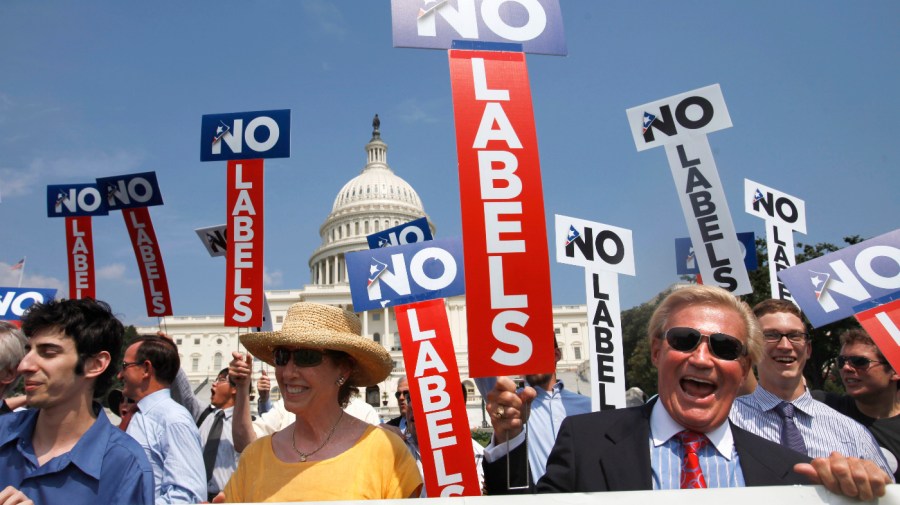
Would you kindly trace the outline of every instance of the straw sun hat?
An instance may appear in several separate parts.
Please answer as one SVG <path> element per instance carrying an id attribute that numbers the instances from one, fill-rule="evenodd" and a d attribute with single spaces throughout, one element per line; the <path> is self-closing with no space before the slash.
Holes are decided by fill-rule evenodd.
<path id="1" fill-rule="evenodd" d="M 371 386 L 383 381 L 390 373 L 393 366 L 389 353 L 380 345 L 361 336 L 361 324 L 357 315 L 352 312 L 332 306 L 300 301 L 289 308 L 280 331 L 248 333 L 240 336 L 240 340 L 250 353 L 261 360 L 274 366 L 274 349 L 278 347 L 300 347 L 343 351 L 352 357 L 355 362 L 355 367 L 349 378 L 349 383 L 354 386 Z"/>

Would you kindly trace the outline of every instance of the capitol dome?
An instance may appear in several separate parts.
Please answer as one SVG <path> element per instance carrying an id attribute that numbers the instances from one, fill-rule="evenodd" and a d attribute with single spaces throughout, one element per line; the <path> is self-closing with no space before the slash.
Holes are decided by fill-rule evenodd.
<path id="1" fill-rule="evenodd" d="M 412 220 L 427 216 L 420 198 L 412 186 L 394 173 L 387 163 L 387 145 L 380 137 L 380 121 L 377 114 L 373 121 L 372 138 L 365 147 L 367 162 L 360 174 L 346 183 L 336 196 L 331 212 L 320 228 L 321 245 L 315 250 L 309 260 L 311 284 L 322 285 L 347 284 L 347 277 L 344 253 L 368 248 L 366 236 L 381 230 L 393 227 Z M 433 233 L 434 225 L 429 223 Z"/>

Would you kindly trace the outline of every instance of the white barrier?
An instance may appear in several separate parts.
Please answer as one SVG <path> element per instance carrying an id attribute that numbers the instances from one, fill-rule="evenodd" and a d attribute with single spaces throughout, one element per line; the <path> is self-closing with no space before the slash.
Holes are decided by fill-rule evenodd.
<path id="1" fill-rule="evenodd" d="M 444 498 L 427 498 L 427 505 L 483 505 L 487 504 L 504 505 L 581 505 L 601 503 L 605 505 L 657 503 L 668 505 L 771 505 L 775 504 L 812 505 L 824 504 L 833 505 L 859 505 L 861 501 L 832 494 L 823 487 L 809 486 L 779 486 L 697 490 L 685 491 L 680 490 L 550 494 L 532 495 L 466 497 Z M 900 505 L 900 485 L 892 484 L 887 487 L 885 496 L 869 503 L 880 505 Z M 407 505 L 413 502 L 405 500 L 372 500 L 365 503 Z M 336 502 L 306 502 L 311 503 L 333 504 Z"/>

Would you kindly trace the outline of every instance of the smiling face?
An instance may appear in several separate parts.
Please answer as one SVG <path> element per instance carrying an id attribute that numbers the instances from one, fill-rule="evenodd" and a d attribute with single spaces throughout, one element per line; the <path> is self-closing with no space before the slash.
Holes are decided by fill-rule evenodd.
<path id="1" fill-rule="evenodd" d="M 671 348 L 664 338 L 654 338 L 651 344 L 651 360 L 658 369 L 659 399 L 675 422 L 688 429 L 703 433 L 711 431 L 725 422 L 736 394 L 750 367 L 750 360 L 746 355 L 732 361 L 722 360 L 712 355 L 705 337 L 692 352 L 681 352 Z M 676 309 L 669 315 L 663 331 L 676 327 L 696 328 L 704 335 L 723 333 L 733 336 L 746 345 L 747 339 L 746 328 L 740 315 L 730 308 L 707 305 L 688 305 Z"/>
<path id="2" fill-rule="evenodd" d="M 840 352 L 840 356 L 860 356 L 873 360 L 866 369 L 855 369 L 848 362 L 839 370 L 841 378 L 847 394 L 857 400 L 865 402 L 896 394 L 898 381 L 900 377 L 890 366 L 879 362 L 880 358 L 875 347 L 861 342 L 854 342 L 843 345 Z"/>
<path id="3" fill-rule="evenodd" d="M 37 333 L 29 338 L 26 347 L 26 354 L 18 366 L 18 372 L 23 376 L 26 401 L 29 407 L 42 409 L 63 408 L 77 404 L 85 394 L 92 395 L 92 382 L 83 375 L 75 372 L 79 358 L 74 340 L 66 336 L 61 330 L 45 330 Z"/>
<path id="4" fill-rule="evenodd" d="M 763 356 L 757 367 L 760 384 L 768 391 L 786 400 L 792 400 L 802 395 L 804 388 L 802 372 L 807 360 L 811 355 L 811 345 L 808 339 L 799 344 L 793 344 L 784 336 L 777 342 L 765 342 Z M 805 326 L 800 318 L 793 314 L 782 312 L 766 313 L 758 319 L 764 333 L 770 331 L 786 334 L 794 332 L 806 332 Z"/>
<path id="5" fill-rule="evenodd" d="M 297 367 L 291 359 L 283 366 L 275 365 L 275 373 L 286 409 L 296 414 L 324 412 L 333 405 L 337 405 L 339 388 L 337 381 L 340 377 L 348 378 L 351 368 L 345 364 L 338 365 L 332 357 L 326 353 L 319 365 L 304 367 Z"/>

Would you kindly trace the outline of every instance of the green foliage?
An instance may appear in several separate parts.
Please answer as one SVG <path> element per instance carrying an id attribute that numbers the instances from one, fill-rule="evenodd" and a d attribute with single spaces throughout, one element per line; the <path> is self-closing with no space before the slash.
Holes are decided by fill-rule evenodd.
<path id="1" fill-rule="evenodd" d="M 479 443 L 482 447 L 486 447 L 490 442 L 493 433 L 493 429 L 476 429 L 471 431 L 471 435 L 474 440 Z"/>
<path id="2" fill-rule="evenodd" d="M 647 338 L 647 329 L 651 316 L 663 298 L 671 292 L 670 288 L 653 299 L 639 306 L 623 311 L 621 316 L 623 340 L 623 351 L 627 361 L 626 372 L 626 388 L 638 387 L 649 396 L 657 393 L 657 376 L 655 368 L 651 363 L 649 342 Z"/>

